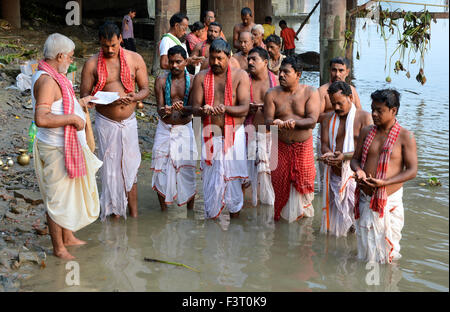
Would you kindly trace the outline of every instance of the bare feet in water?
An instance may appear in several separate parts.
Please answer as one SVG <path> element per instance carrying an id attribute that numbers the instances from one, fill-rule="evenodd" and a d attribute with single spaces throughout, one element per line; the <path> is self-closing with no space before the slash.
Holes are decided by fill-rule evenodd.
<path id="1" fill-rule="evenodd" d="M 73 257 L 65 248 L 58 251 L 54 250 L 54 254 L 55 256 L 65 260 L 70 260 L 75 259 L 74 255 Z"/>
<path id="2" fill-rule="evenodd" d="M 72 237 L 68 239 L 64 240 L 64 245 L 67 246 L 74 246 L 87 244 L 87 242 L 80 240 L 73 236 L 74 237 Z"/>

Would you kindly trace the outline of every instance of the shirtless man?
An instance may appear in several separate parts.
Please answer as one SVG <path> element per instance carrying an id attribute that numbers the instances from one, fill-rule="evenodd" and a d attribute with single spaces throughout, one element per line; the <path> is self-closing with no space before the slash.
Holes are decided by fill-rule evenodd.
<path id="1" fill-rule="evenodd" d="M 194 115 L 202 117 L 203 124 L 202 139 L 202 158 L 201 162 L 206 218 L 215 218 L 219 217 L 224 207 L 228 209 L 232 217 L 238 216 L 243 204 L 242 182 L 248 177 L 245 150 L 245 133 L 243 124 L 249 108 L 249 77 L 245 71 L 230 66 L 231 46 L 220 38 L 213 41 L 210 47 L 209 62 L 211 68 L 200 72 L 195 76 L 191 99 Z"/>
<path id="2" fill-rule="evenodd" d="M 152 187 L 158 194 L 161 210 L 167 210 L 167 204 L 177 201 L 179 206 L 186 204 L 188 209 L 192 209 L 194 205 L 194 199 L 196 191 L 195 175 L 197 152 L 192 125 L 192 107 L 188 105 L 189 96 L 193 78 L 185 69 L 187 56 L 186 51 L 180 46 L 173 46 L 168 51 L 168 55 L 170 72 L 159 76 L 155 82 L 155 92 L 157 103 L 159 119 L 156 131 L 152 153 L 152 163 L 151 168 L 154 172 L 152 179 Z"/>
<path id="3" fill-rule="evenodd" d="M 324 174 L 325 178 L 323 192 L 323 208 L 321 232 L 325 233 L 329 233 L 336 236 L 346 236 L 348 231 L 354 229 L 354 191 L 357 183 L 352 179 L 353 173 L 350 167 L 350 160 L 352 159 L 357 140 L 362 128 L 372 124 L 372 119 L 369 113 L 361 109 L 357 110 L 354 104 L 353 95 L 350 85 L 342 81 L 335 81 L 329 86 L 328 93 L 335 112 L 329 113 L 325 116 L 321 125 L 321 148 L 322 155 L 320 159 L 326 165 Z"/>
<path id="4" fill-rule="evenodd" d="M 319 91 L 321 103 L 321 113 L 319 117 L 319 122 L 321 122 L 325 115 L 329 112 L 334 110 L 328 93 L 328 89 L 331 84 L 336 81 L 345 81 L 350 73 L 350 64 L 347 58 L 337 57 L 330 60 L 330 82 L 327 83 L 319 87 Z M 353 100 L 355 105 L 357 109 L 361 109 L 361 106 L 359 96 L 355 88 L 351 86 L 353 96 Z"/>
<path id="5" fill-rule="evenodd" d="M 254 206 L 257 206 L 258 193 L 262 204 L 273 205 L 275 197 L 270 177 L 270 170 L 269 165 L 271 142 L 271 135 L 269 131 L 266 131 L 264 115 L 263 109 L 264 105 L 264 98 L 266 91 L 278 85 L 278 79 L 273 73 L 268 70 L 268 62 L 269 56 L 267 51 L 260 47 L 256 47 L 249 51 L 248 62 L 248 67 L 250 79 L 250 108 L 246 120 L 246 125 L 250 126 L 247 131 L 248 135 L 248 164 L 249 176 L 252 187 L 252 201 Z"/>
<path id="6" fill-rule="evenodd" d="M 95 123 L 99 148 L 99 156 L 103 163 L 101 170 L 102 191 L 100 196 L 101 216 L 104 221 L 107 215 L 114 214 L 116 219 L 120 216 L 126 217 L 127 206 L 132 217 L 137 217 L 137 173 L 141 158 L 138 139 L 136 118 L 134 113 L 137 102 L 146 98 L 149 94 L 147 67 L 142 57 L 138 54 L 120 47 L 121 36 L 119 28 L 111 22 L 107 22 L 99 28 L 100 52 L 94 55 L 86 61 L 82 71 L 80 93 L 83 97 L 100 91 L 113 92 L 118 92 L 121 98 L 108 105 L 96 105 L 96 116 Z M 135 94 L 135 85 L 136 81 L 140 91 Z"/>
<path id="7" fill-rule="evenodd" d="M 244 7 L 241 11 L 241 17 L 242 23 L 236 24 L 233 29 L 233 47 L 238 50 L 240 50 L 241 49 L 239 35 L 243 32 L 251 32 L 252 29 L 255 24 L 253 21 L 252 12 L 250 8 L 246 7 Z"/>
<path id="8" fill-rule="evenodd" d="M 414 178 L 417 173 L 418 167 L 416 143 L 413 133 L 400 126 L 396 118 L 400 105 L 400 95 L 396 90 L 390 89 L 378 90 L 371 94 L 372 102 L 372 116 L 374 125 L 366 127 L 361 131 L 351 163 L 351 168 L 354 172 L 357 185 L 355 193 L 355 212 L 358 254 L 358 258 L 364 261 L 375 261 L 381 263 L 389 263 L 400 258 L 400 246 L 401 232 L 404 222 L 404 212 L 402 199 L 403 191 L 403 183 Z"/>
<path id="9" fill-rule="evenodd" d="M 249 51 L 253 48 L 253 43 L 252 34 L 249 32 L 241 32 L 239 36 L 240 47 L 240 51 L 236 53 L 232 56 L 239 64 L 240 68 L 246 71 L 248 70 L 248 55 Z"/>
<path id="10" fill-rule="evenodd" d="M 348 76 L 350 72 L 349 63 L 348 59 L 340 57 L 335 57 L 330 62 L 330 82 L 323 85 L 319 87 L 320 103 L 320 113 L 318 123 L 321 123 L 323 118 L 330 112 L 334 111 L 333 107 L 331 103 L 330 98 L 327 91 L 331 83 L 338 81 L 345 81 Z M 357 109 L 361 109 L 361 106 L 359 96 L 355 88 L 351 86 L 353 98 L 354 103 Z M 324 167 L 322 162 L 319 162 L 319 192 L 323 182 L 323 177 Z M 321 140 L 320 136 L 321 128 L 319 127 L 317 135 L 317 156 L 320 157 L 321 155 Z"/>
<path id="11" fill-rule="evenodd" d="M 264 103 L 264 113 L 266 126 L 274 125 L 279 127 L 278 142 L 278 160 L 276 169 L 271 172 L 272 182 L 275 193 L 275 220 L 279 220 L 280 216 L 291 222 L 304 216 L 311 217 L 315 214 L 312 205 L 312 201 L 314 197 L 314 182 L 315 174 L 312 130 L 315 126 L 319 115 L 319 93 L 315 88 L 298 83 L 302 73 L 302 65 L 293 57 L 285 57 L 280 68 L 279 79 L 280 86 L 272 88 L 266 93 Z M 272 153 L 271 159 L 275 158 Z"/>
<path id="12" fill-rule="evenodd" d="M 207 32 L 210 24 L 217 21 L 216 20 L 215 12 L 210 10 L 207 10 L 203 12 L 203 18 L 201 18 L 201 20 L 204 24 L 205 25 L 204 30 L 200 38 L 203 41 L 207 39 Z M 220 34 L 220 37 L 227 41 L 224 34 L 223 33 L 221 29 L 219 36 Z"/>
<path id="13" fill-rule="evenodd" d="M 195 46 L 191 56 L 203 57 L 201 64 L 200 70 L 203 70 L 208 68 L 209 64 L 209 48 L 213 40 L 218 39 L 222 30 L 222 26 L 218 23 L 214 22 L 211 22 L 207 30 L 207 39 L 204 41 L 199 43 Z"/>

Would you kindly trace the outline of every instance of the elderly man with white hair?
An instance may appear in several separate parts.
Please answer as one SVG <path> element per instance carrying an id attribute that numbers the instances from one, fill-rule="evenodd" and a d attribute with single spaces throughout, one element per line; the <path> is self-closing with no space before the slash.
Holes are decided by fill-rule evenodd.
<path id="1" fill-rule="evenodd" d="M 38 71 L 32 76 L 32 99 L 35 123 L 38 128 L 33 152 L 35 169 L 41 194 L 43 198 L 55 256 L 69 260 L 75 258 L 67 251 L 66 246 L 81 245 L 87 243 L 76 238 L 72 233 L 93 222 L 98 218 L 100 209 L 95 173 L 101 167 L 102 163 L 92 152 L 93 146 L 89 147 L 86 136 L 88 118 L 87 105 L 95 97 L 89 96 L 77 100 L 71 83 L 65 76 L 69 66 L 72 62 L 75 46 L 72 40 L 58 33 L 49 35 L 44 45 L 44 59 L 39 62 Z"/>
<path id="2" fill-rule="evenodd" d="M 251 32 L 254 44 L 254 47 L 260 47 L 264 49 L 266 49 L 266 47 L 263 41 L 264 35 L 264 28 L 261 24 L 257 24 L 252 27 Z"/>

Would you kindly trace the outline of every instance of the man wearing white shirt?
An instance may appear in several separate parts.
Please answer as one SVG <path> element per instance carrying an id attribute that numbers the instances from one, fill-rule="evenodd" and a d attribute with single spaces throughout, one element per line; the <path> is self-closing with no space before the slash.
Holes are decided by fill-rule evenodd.
<path id="1" fill-rule="evenodd" d="M 186 31 L 188 27 L 188 23 L 189 19 L 185 14 L 181 13 L 175 13 L 171 18 L 169 22 L 170 26 L 168 33 L 164 34 L 161 40 L 159 45 L 160 61 L 160 68 L 165 70 L 169 69 L 168 57 L 167 53 L 170 48 L 176 45 L 180 45 L 185 49 L 187 54 L 187 49 L 185 43 L 181 43 L 186 35 Z M 187 59 L 187 65 L 192 65 L 196 66 L 202 59 L 198 57 L 194 56 Z"/>

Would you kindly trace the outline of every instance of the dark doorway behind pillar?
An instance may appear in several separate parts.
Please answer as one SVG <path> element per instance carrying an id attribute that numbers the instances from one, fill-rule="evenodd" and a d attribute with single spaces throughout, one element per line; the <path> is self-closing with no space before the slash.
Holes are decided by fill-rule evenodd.
<path id="1" fill-rule="evenodd" d="M 203 12 L 209 9 L 208 0 L 201 0 L 200 11 L 200 15 L 202 19 L 203 13 Z"/>

